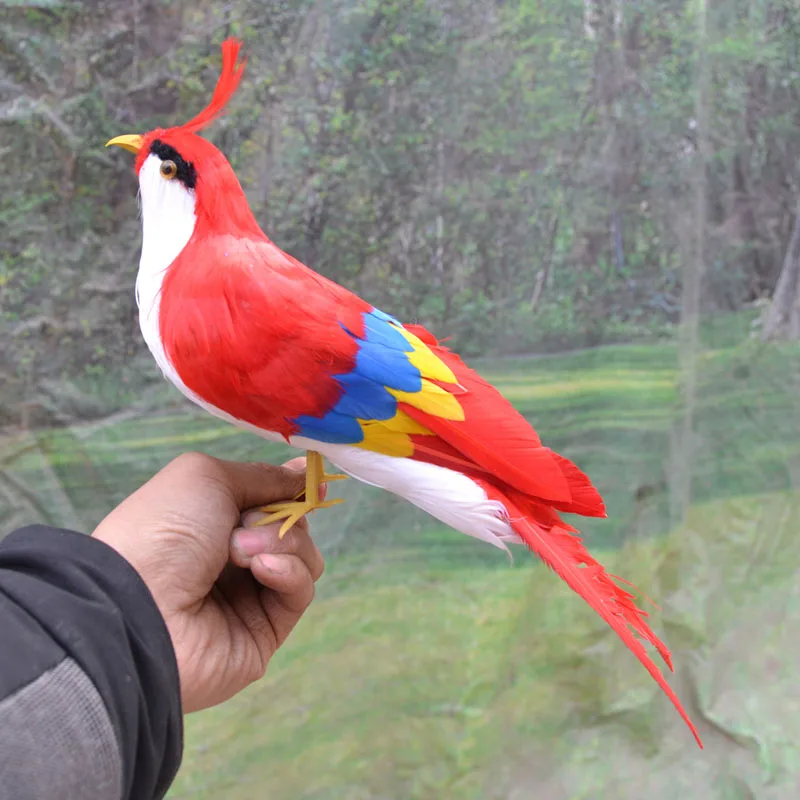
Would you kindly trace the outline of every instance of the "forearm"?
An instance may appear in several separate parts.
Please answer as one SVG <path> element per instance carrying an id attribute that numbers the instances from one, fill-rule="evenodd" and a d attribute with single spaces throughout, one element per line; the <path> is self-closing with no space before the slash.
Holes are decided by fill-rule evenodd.
<path id="1" fill-rule="evenodd" d="M 105 544 L 83 535 L 34 526 L 14 533 L 0 544 L 0 623 L 3 629 L 0 656 L 0 799 L 84 798 L 137 800 L 163 797 L 177 770 L 182 753 L 182 719 L 178 676 L 173 649 L 166 626 L 146 586 L 126 561 Z"/>

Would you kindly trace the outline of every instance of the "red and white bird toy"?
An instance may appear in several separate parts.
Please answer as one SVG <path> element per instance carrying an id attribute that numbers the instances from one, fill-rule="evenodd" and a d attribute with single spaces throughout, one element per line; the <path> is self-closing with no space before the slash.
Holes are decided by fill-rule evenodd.
<path id="1" fill-rule="evenodd" d="M 585 548 L 573 527 L 563 521 L 558 512 L 605 517 L 604 503 L 586 475 L 570 461 L 542 445 L 537 433 L 503 396 L 420 326 L 405 325 L 281 251 L 260 229 L 230 163 L 214 145 L 196 134 L 221 113 L 242 78 L 244 65 L 236 66 L 241 43 L 230 38 L 222 46 L 222 73 L 209 106 L 185 125 L 115 138 L 108 142 L 134 152 L 141 194 L 143 241 L 136 291 L 142 335 L 164 375 L 188 398 L 214 415 L 269 440 L 284 441 L 309 453 L 305 496 L 265 508 L 266 521 L 284 520 L 282 533 L 306 513 L 336 501 L 320 501 L 319 483 L 344 476 L 324 474 L 322 455 L 348 475 L 402 497 L 457 530 L 505 549 L 507 543 L 524 543 L 594 609 L 623 640 L 671 700 L 700 744 L 696 729 L 636 634 L 652 644 L 671 669 L 669 651 L 647 624 L 646 615 Z"/>

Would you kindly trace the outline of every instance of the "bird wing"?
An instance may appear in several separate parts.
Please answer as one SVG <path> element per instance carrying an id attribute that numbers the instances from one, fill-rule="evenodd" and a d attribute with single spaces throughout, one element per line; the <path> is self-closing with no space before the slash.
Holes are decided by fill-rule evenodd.
<path id="1" fill-rule="evenodd" d="M 544 446 L 528 421 L 496 390 L 442 346 L 423 328 L 407 326 L 374 307 L 363 315 L 363 333 L 350 332 L 359 347 L 352 371 L 335 377 L 344 390 L 337 404 L 322 418 L 304 416 L 296 420 L 303 435 L 326 441 L 344 441 L 333 437 L 347 429 L 348 443 L 386 454 L 427 461 L 475 476 L 489 477 L 500 484 L 511 486 L 525 495 L 541 499 L 562 510 L 595 515 L 604 514 L 602 501 L 587 477 L 570 462 Z"/>

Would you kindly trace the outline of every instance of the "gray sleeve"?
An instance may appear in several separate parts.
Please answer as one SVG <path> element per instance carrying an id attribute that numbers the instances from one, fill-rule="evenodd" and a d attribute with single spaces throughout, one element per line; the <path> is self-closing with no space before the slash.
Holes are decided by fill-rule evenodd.
<path id="1" fill-rule="evenodd" d="M 90 679 L 70 657 L 0 701 L 0 800 L 88 800 L 118 800 L 122 793 L 121 762 L 113 726 L 100 695 Z"/>
<path id="2" fill-rule="evenodd" d="M 0 800 L 162 800 L 179 769 L 183 748 L 183 722 L 178 669 L 170 635 L 158 606 L 140 576 L 115 550 L 89 536 L 36 525 L 14 532 L 0 542 Z"/>

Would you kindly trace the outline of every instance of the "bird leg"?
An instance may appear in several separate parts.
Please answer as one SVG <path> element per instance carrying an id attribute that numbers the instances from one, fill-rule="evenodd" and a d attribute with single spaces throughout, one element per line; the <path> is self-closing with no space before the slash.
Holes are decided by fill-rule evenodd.
<path id="1" fill-rule="evenodd" d="M 319 497 L 319 487 L 323 483 L 344 479 L 349 476 L 341 474 L 325 474 L 322 455 L 315 451 L 307 451 L 306 488 L 292 500 L 270 504 L 259 509 L 268 515 L 254 524 L 259 527 L 279 520 L 284 520 L 279 532 L 280 539 L 300 519 L 307 514 L 317 509 L 330 507 L 343 502 L 341 498 L 331 500 L 321 501 Z"/>

